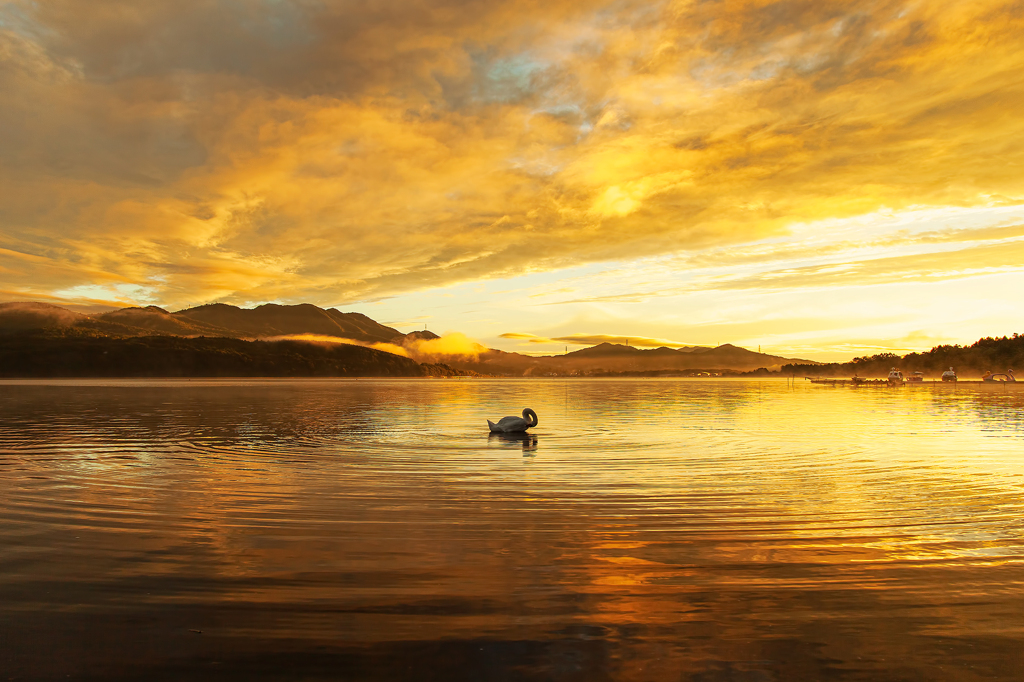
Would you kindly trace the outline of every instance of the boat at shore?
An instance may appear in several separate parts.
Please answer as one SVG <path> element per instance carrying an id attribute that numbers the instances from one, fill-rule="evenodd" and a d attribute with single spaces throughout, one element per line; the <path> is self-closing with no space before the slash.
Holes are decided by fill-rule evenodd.
<path id="1" fill-rule="evenodd" d="M 947 383 L 952 380 L 942 379 L 936 379 L 915 381 L 910 379 L 902 381 L 892 381 L 888 379 L 869 379 L 861 377 L 854 377 L 850 379 L 806 376 L 805 380 L 813 384 L 836 386 L 846 385 L 851 386 L 877 386 L 884 387 L 907 386 L 935 386 Z M 952 384 L 971 385 L 1000 385 L 1005 387 L 1024 386 L 1024 382 L 1017 382 L 1013 380 L 989 379 L 968 380 L 954 379 Z"/>
<path id="2" fill-rule="evenodd" d="M 887 379 L 868 379 L 860 377 L 854 377 L 850 379 L 822 378 L 823 377 L 806 377 L 804 378 L 814 384 L 835 385 L 851 385 L 855 386 L 864 385 L 871 385 L 886 386 L 890 385 Z"/>

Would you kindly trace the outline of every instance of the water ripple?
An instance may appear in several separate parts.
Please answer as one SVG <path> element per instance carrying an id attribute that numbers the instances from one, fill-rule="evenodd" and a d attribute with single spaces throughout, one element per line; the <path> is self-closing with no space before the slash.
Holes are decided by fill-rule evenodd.
<path id="1" fill-rule="evenodd" d="M 106 680 L 172 670 L 193 678 L 214 649 L 240 672 L 269 652 L 295 651 L 289 664 L 314 677 L 313 660 L 379 666 L 386 651 L 432 666 L 470 640 L 481 651 L 523 642 L 523 679 L 794 679 L 779 660 L 797 661 L 824 679 L 891 679 L 892 660 L 920 672 L 954 669 L 967 680 L 972 666 L 986 664 L 989 679 L 1014 679 L 1013 651 L 1021 651 L 1024 560 L 1024 392 L 926 386 L 904 391 L 838 389 L 786 382 L 698 381 L 491 381 L 10 382 L 0 391 L 0 624 L 19 622 L 4 667 L 42 679 L 83 672 Z M 522 437 L 490 436 L 484 422 L 528 407 L 540 413 L 540 425 Z M 64 657 L 46 663 L 34 641 L 46 641 Z M 147 642 L 164 637 L 176 642 L 183 659 Z M 632 662 L 661 661 L 647 677 Z M 179 638 L 194 630 L 213 636 L 203 642 Z M 571 677 L 568 659 L 591 677 Z M 91 637 L 91 624 L 116 637 Z"/>

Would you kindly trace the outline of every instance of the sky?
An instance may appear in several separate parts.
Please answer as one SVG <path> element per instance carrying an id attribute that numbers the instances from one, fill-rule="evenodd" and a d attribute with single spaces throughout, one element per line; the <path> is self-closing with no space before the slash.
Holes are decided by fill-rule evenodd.
<path id="1" fill-rule="evenodd" d="M 547 354 L 608 340 L 646 347 L 731 343 L 789 357 L 834 361 L 889 350 L 905 352 L 1024 331 L 1024 1 L 714 0 L 632 2 L 456 0 L 149 0 L 142 4 L 97 0 L 0 1 L 0 301 L 45 301 L 82 310 L 153 304 L 172 310 L 203 304 L 311 303 L 366 314 L 402 330 L 459 331 L 493 348 Z"/>

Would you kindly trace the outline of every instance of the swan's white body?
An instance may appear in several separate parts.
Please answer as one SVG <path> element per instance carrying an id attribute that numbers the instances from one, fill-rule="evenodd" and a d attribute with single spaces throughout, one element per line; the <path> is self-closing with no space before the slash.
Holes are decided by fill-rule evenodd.
<path id="1" fill-rule="evenodd" d="M 538 421 L 537 415 L 531 408 L 525 408 L 522 413 L 523 417 L 508 416 L 501 419 L 496 423 L 488 420 L 488 424 L 491 432 L 503 433 L 524 432 L 529 428 L 537 425 Z"/>

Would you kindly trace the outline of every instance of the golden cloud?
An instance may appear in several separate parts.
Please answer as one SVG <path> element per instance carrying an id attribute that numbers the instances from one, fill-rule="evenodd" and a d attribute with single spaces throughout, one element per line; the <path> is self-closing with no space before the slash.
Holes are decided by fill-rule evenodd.
<path id="1" fill-rule="evenodd" d="M 1007 243 L 989 244 L 952 251 L 917 254 L 772 270 L 742 277 L 718 280 L 714 285 L 716 289 L 767 289 L 873 285 L 915 281 L 920 282 L 937 281 L 1020 270 L 1024 268 L 1024 240 Z"/>
<path id="2" fill-rule="evenodd" d="M 403 347 L 388 343 L 372 343 L 341 337 L 317 334 L 291 334 L 268 337 L 261 337 L 265 341 L 296 341 L 324 345 L 335 345 L 339 344 L 350 345 L 355 345 L 378 350 L 406 357 L 412 357 Z"/>
<path id="3" fill-rule="evenodd" d="M 524 340 L 530 343 L 543 344 L 562 344 L 591 346 L 603 343 L 608 343 L 650 348 L 667 347 L 681 348 L 694 345 L 667 339 L 647 337 L 598 334 L 577 334 L 554 337 L 544 337 L 522 332 L 507 332 L 499 335 L 499 338 Z"/>
<path id="4" fill-rule="evenodd" d="M 779 0 L 770 9 L 754 0 L 713 3 L 390 1 L 360 7 L 340 2 L 218 3 L 158 0 L 134 7 L 94 0 L 12 1 L 0 6 L 0 83 L 6 103 L 0 112 L 0 288 L 37 297 L 86 285 L 142 287 L 164 305 L 265 300 L 337 304 L 437 286 L 611 260 L 740 244 L 784 233 L 791 224 L 915 206 L 975 206 L 993 201 L 1024 202 L 1024 118 L 1015 114 L 1024 93 L 1024 17 L 1015 1 L 957 0 L 943 3 Z M 845 270 L 802 273 L 824 284 L 843 280 Z M 967 251 L 944 267 L 949 272 L 971 267 Z"/>
<path id="5" fill-rule="evenodd" d="M 459 332 L 451 332 L 434 339 L 414 339 L 406 340 L 403 345 L 409 356 L 420 362 L 441 362 L 451 358 L 457 358 L 465 360 L 476 360 L 480 354 L 489 349 Z"/>
<path id="6" fill-rule="evenodd" d="M 553 341 L 547 337 L 543 337 L 528 333 L 512 332 L 499 334 L 499 338 L 518 340 L 525 340 L 534 343 L 549 343 Z"/>
<path id="7" fill-rule="evenodd" d="M 295 334 L 266 337 L 260 337 L 265 341 L 299 341 L 309 343 L 329 345 L 338 344 L 355 345 L 374 349 L 414 359 L 418 362 L 442 362 L 454 358 L 466 360 L 476 360 L 480 353 L 487 351 L 486 347 L 461 333 L 453 332 L 434 339 L 408 339 L 401 345 L 390 343 L 373 343 L 341 337 L 318 334 Z"/>

